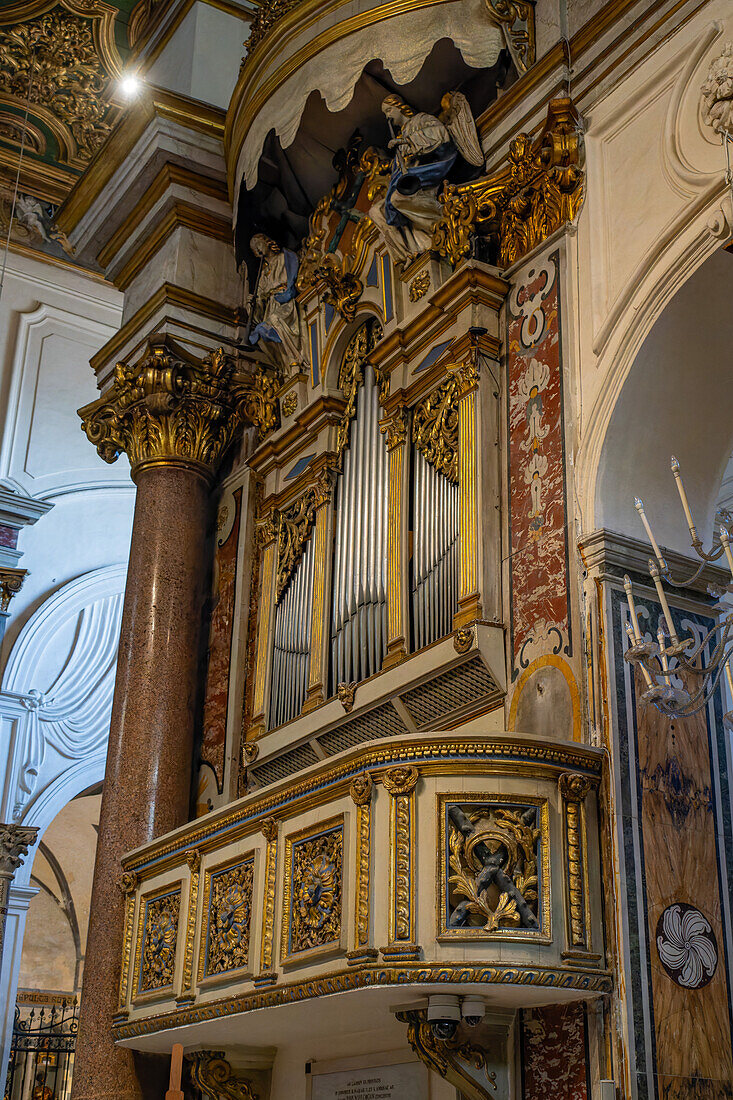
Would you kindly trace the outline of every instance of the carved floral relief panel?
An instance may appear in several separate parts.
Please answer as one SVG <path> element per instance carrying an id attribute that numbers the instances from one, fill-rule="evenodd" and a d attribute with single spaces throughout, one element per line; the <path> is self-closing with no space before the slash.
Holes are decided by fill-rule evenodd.
<path id="1" fill-rule="evenodd" d="M 202 939 L 199 961 L 199 979 L 249 968 L 252 914 L 254 871 L 254 854 L 250 853 L 246 857 L 235 860 L 206 871 L 203 901 L 203 919 L 205 923 L 205 932 Z"/>
<path id="2" fill-rule="evenodd" d="M 138 996 L 146 994 L 168 991 L 174 984 L 181 895 L 181 886 L 178 882 L 174 888 L 168 887 L 141 898 L 135 958 L 136 983 L 134 987 Z"/>
<path id="3" fill-rule="evenodd" d="M 285 843 L 283 912 L 281 951 L 283 961 L 306 952 L 334 949 L 342 947 L 344 820 L 340 818 L 287 837 Z"/>
<path id="4" fill-rule="evenodd" d="M 518 797 L 488 794 L 444 794 L 438 796 L 438 813 L 440 829 L 440 876 L 438 934 L 440 939 L 510 938 L 549 941 L 551 937 L 550 904 L 549 814 L 547 801 L 532 796 Z"/>

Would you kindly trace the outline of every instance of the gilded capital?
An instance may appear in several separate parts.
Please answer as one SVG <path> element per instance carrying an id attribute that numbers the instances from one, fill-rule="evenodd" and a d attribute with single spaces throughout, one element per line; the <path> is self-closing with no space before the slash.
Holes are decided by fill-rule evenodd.
<path id="1" fill-rule="evenodd" d="M 167 336 L 153 336 L 142 358 L 134 365 L 119 363 L 115 369 L 112 387 L 108 393 L 79 411 L 83 430 L 104 460 L 111 463 L 124 451 L 128 456 L 134 477 L 141 468 L 152 465 L 184 465 L 196 468 L 208 476 L 213 476 L 223 456 L 244 424 L 256 424 L 264 434 L 275 426 L 277 419 L 274 385 L 266 376 L 244 372 L 238 362 L 221 348 L 198 360 Z"/>
<path id="2" fill-rule="evenodd" d="M 27 570 L 15 568 L 0 568 L 0 612 L 7 612 L 13 596 L 19 592 L 26 576 Z"/>

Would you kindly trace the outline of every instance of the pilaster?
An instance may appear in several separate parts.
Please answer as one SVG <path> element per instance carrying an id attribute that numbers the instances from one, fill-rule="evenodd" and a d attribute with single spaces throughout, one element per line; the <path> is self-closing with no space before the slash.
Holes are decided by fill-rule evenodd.
<path id="1" fill-rule="evenodd" d="M 382 667 L 387 669 L 401 662 L 407 655 L 408 594 L 407 577 L 407 536 L 409 517 L 407 481 L 409 466 L 406 456 L 410 435 L 409 430 L 410 416 L 407 409 L 399 407 L 379 426 L 386 437 L 389 463 L 387 550 L 387 590 L 388 636 L 387 652 Z"/>

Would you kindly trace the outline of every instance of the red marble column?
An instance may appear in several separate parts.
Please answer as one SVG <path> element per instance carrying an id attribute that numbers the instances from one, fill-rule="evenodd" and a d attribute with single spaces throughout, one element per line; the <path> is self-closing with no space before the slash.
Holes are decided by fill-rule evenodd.
<path id="1" fill-rule="evenodd" d="M 112 1016 L 117 1012 L 125 900 L 118 886 L 122 854 L 186 822 L 189 816 L 191 773 L 204 578 L 207 572 L 207 529 L 209 522 L 209 485 L 200 471 L 186 466 L 158 465 L 142 469 L 139 474 L 108 751 L 90 915 L 73 1092 L 75 1100 L 135 1100 L 144 1095 L 135 1072 L 132 1051 L 114 1046 L 110 1031 Z"/>
<path id="2" fill-rule="evenodd" d="M 198 361 L 166 336 L 153 336 L 139 364 L 117 366 L 109 393 L 80 411 L 84 431 L 106 461 L 114 461 L 123 450 L 128 454 L 137 491 L 91 906 L 73 1084 L 73 1100 L 132 1100 L 161 1095 L 151 1067 L 136 1073 L 136 1056 L 113 1043 L 112 1025 L 118 1006 L 125 903 L 121 887 L 121 855 L 188 821 L 204 590 L 208 573 L 207 538 L 210 522 L 210 488 L 219 463 L 244 419 L 253 384 L 237 374 L 237 364 L 220 350 Z M 273 409 L 260 401 L 257 407 L 271 418 Z"/>

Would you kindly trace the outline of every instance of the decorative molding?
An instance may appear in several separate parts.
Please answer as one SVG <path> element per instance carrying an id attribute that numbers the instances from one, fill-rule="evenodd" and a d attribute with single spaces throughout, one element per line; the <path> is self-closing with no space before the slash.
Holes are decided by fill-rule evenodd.
<path id="1" fill-rule="evenodd" d="M 534 4 L 533 0 L 485 0 L 486 8 L 489 19 L 501 29 L 506 44 L 519 74 L 523 74 L 534 64 L 536 57 L 536 38 Z"/>
<path id="2" fill-rule="evenodd" d="M 701 115 L 704 123 L 725 140 L 733 130 L 733 42 L 727 42 L 717 56 L 710 61 L 707 76 L 701 88 Z"/>
<path id="3" fill-rule="evenodd" d="M 249 969 L 254 881 L 254 852 L 237 856 L 218 866 L 206 870 L 202 909 L 203 930 L 201 937 L 198 968 L 199 981 L 210 976 L 227 975 L 232 971 Z"/>
<path id="4" fill-rule="evenodd" d="M 367 771 L 354 778 L 350 785 L 349 794 L 357 809 L 356 833 L 357 837 L 357 860 L 355 890 L 354 949 L 350 954 L 350 959 L 362 959 L 364 950 L 369 948 L 370 902 L 371 834 L 371 813 L 374 784 L 371 776 Z"/>
<path id="5" fill-rule="evenodd" d="M 267 818 L 261 825 L 260 830 L 267 843 L 265 860 L 264 891 L 262 910 L 261 942 L 260 949 L 260 980 L 267 982 L 275 979 L 275 975 L 272 971 L 273 959 L 274 924 L 278 850 L 279 822 L 274 818 Z"/>
<path id="6" fill-rule="evenodd" d="M 423 271 L 414 278 L 409 285 L 408 296 L 410 301 L 415 303 L 425 296 L 430 287 L 431 279 L 429 271 Z"/>
<path id="7" fill-rule="evenodd" d="M 127 1017 L 127 1002 L 129 994 L 129 982 L 132 953 L 132 943 L 134 930 L 135 894 L 140 881 L 137 873 L 124 872 L 121 876 L 117 885 L 124 898 L 125 913 L 124 918 L 122 965 L 121 969 L 119 990 L 118 1009 L 115 1019 Z"/>
<path id="8" fill-rule="evenodd" d="M 0 877 L 11 878 L 21 864 L 29 849 L 35 842 L 38 832 L 37 828 L 12 824 L 0 823 Z M 0 914 L 1 919 L 4 914 Z"/>
<path id="9" fill-rule="evenodd" d="M 0 612 L 7 613 L 12 599 L 20 590 L 27 574 L 27 570 L 15 568 L 0 567 Z"/>
<path id="10" fill-rule="evenodd" d="M 201 854 L 198 848 L 190 848 L 185 852 L 185 857 L 189 870 L 189 878 L 188 899 L 183 964 L 180 995 L 176 998 L 177 1003 L 191 1000 L 195 997 L 193 983 L 193 957 L 198 901 Z"/>
<path id="11" fill-rule="evenodd" d="M 274 384 L 263 372 L 247 376 L 240 372 L 236 360 L 220 348 L 200 360 L 192 356 L 168 336 L 157 335 L 150 338 L 145 353 L 135 366 L 120 363 L 115 367 L 113 384 L 109 393 L 79 410 L 84 432 L 106 462 L 114 462 L 123 451 L 128 455 L 134 478 L 143 467 L 159 464 L 182 464 L 197 469 L 209 478 L 213 477 L 223 456 L 244 423 L 256 424 L 262 433 L 269 432 L 277 423 L 277 410 L 274 398 Z"/>
<path id="12" fill-rule="evenodd" d="M 317 824 L 285 838 L 281 948 L 281 959 L 284 963 L 327 950 L 340 947 L 342 939 L 343 912 L 344 817 Z"/>
<path id="13" fill-rule="evenodd" d="M 407 984 L 444 986 L 453 983 L 463 986 L 470 984 L 527 987 L 537 987 L 545 991 L 553 990 L 574 991 L 586 996 L 592 993 L 609 993 L 613 988 L 613 979 L 610 972 L 593 968 L 575 967 L 571 970 L 538 966 L 519 968 L 515 965 L 477 966 L 399 959 L 387 965 L 371 962 L 364 962 L 316 979 L 307 978 L 280 984 L 271 989 L 258 988 L 248 993 L 117 1024 L 113 1029 L 116 1041 L 130 1039 L 200 1022 L 217 1020 L 262 1008 L 298 1002 L 355 989 L 380 988 L 390 984 L 401 989 Z"/>
<path id="14" fill-rule="evenodd" d="M 573 951 L 591 951 L 590 936 L 591 919 L 588 886 L 586 821 L 584 802 L 592 786 L 586 776 L 578 773 L 562 773 L 557 781 L 563 809 L 563 828 L 568 902 L 567 907 L 567 924 L 569 948 Z"/>
<path id="15" fill-rule="evenodd" d="M 384 787 L 391 796 L 390 815 L 390 851 L 389 914 L 389 949 L 382 949 L 385 957 L 396 954 L 395 947 L 410 957 L 418 957 L 420 949 L 415 943 L 415 924 L 414 825 L 414 793 L 419 777 L 418 768 L 413 765 L 392 767 L 381 775 Z"/>
<path id="16" fill-rule="evenodd" d="M 493 174 L 465 184 L 445 184 L 439 196 L 444 213 L 433 229 L 433 248 L 454 265 L 461 259 L 470 255 L 474 238 L 495 234 L 499 241 L 498 266 L 506 269 L 539 245 L 558 229 L 575 218 L 582 204 L 584 192 L 584 176 L 581 164 L 580 123 L 576 109 L 569 98 L 550 100 L 545 126 L 536 140 L 526 133 L 519 134 L 509 145 L 509 164 Z"/>

